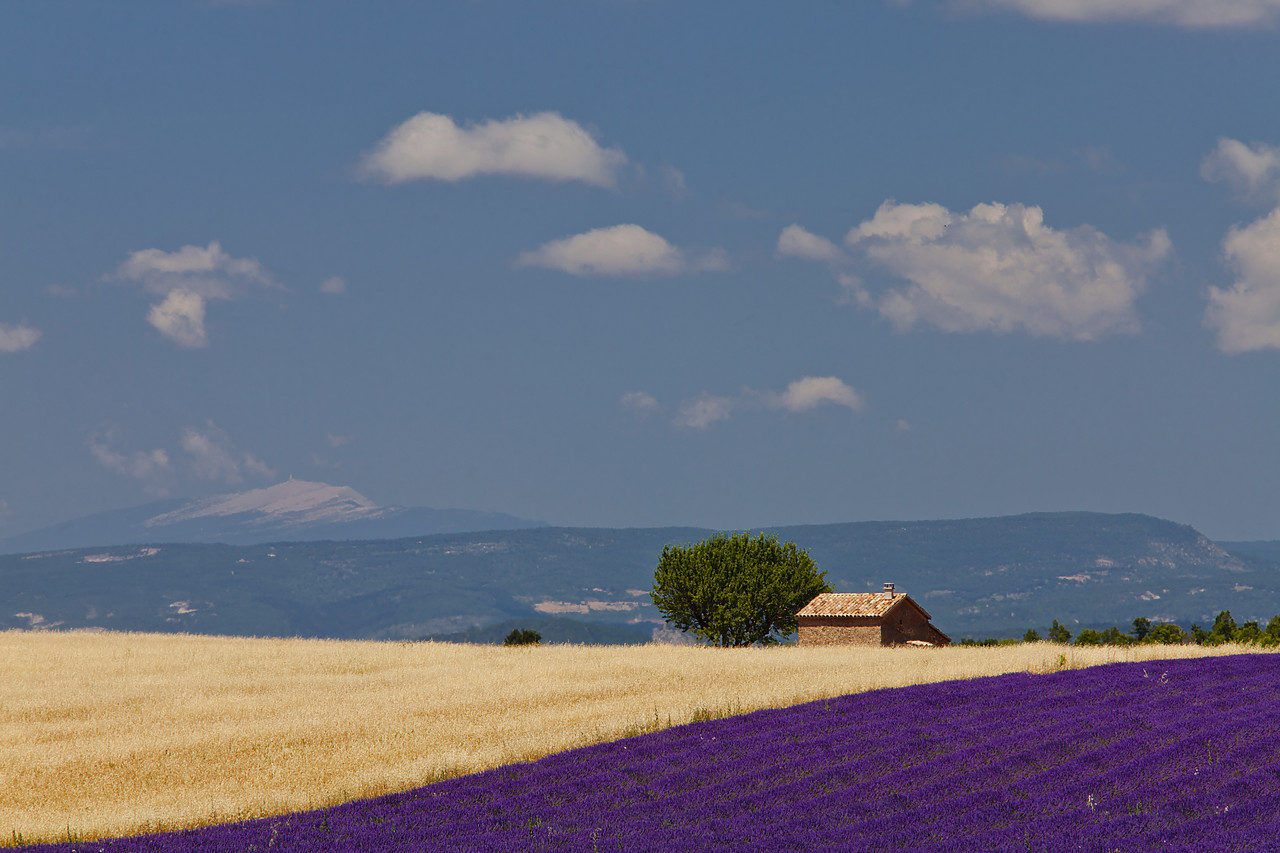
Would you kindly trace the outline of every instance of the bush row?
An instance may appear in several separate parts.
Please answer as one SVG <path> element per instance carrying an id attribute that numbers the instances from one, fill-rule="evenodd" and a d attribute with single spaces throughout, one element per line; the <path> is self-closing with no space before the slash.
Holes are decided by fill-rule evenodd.
<path id="1" fill-rule="evenodd" d="M 1237 625 L 1229 610 L 1218 613 L 1211 627 L 1207 630 L 1198 624 L 1193 623 L 1189 632 L 1182 629 L 1177 623 L 1153 621 L 1145 617 L 1136 617 L 1129 632 L 1125 633 L 1115 626 L 1103 630 L 1085 629 L 1073 638 L 1072 632 L 1055 619 L 1045 636 L 1035 629 L 1028 629 L 1021 641 L 1012 638 L 979 640 L 968 638 L 958 641 L 961 646 L 982 646 L 1013 645 L 1022 642 L 1035 642 L 1044 639 L 1054 642 L 1084 646 L 1151 644 L 1175 645 L 1179 644 L 1220 645 L 1228 643 L 1259 645 L 1265 647 L 1280 647 L 1280 615 L 1272 617 L 1264 629 L 1256 620 Z"/>

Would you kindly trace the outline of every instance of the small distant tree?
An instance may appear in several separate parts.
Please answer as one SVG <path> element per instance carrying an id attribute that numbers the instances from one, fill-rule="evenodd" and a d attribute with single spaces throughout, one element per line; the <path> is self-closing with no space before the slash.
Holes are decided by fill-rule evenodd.
<path id="1" fill-rule="evenodd" d="M 540 633 L 535 630 L 529 629 L 517 629 L 512 630 L 504 639 L 503 644 L 505 646 L 539 645 L 542 639 Z"/>
<path id="2" fill-rule="evenodd" d="M 1134 642 L 1132 638 L 1121 632 L 1117 626 L 1112 626 L 1101 633 L 1101 641 L 1104 645 L 1113 646 L 1127 646 Z"/>
<path id="3" fill-rule="evenodd" d="M 1131 632 L 1134 640 L 1138 642 L 1143 642 L 1150 632 L 1152 625 L 1151 620 L 1145 617 L 1138 617 L 1133 620 Z"/>
<path id="4" fill-rule="evenodd" d="M 1038 631 L 1034 629 L 1030 629 L 1023 635 L 1023 642 L 1027 643 L 1040 641 L 1042 639 Z"/>
<path id="5" fill-rule="evenodd" d="M 1261 630 L 1257 621 L 1253 620 L 1240 625 L 1236 630 L 1233 642 L 1244 644 L 1261 644 L 1266 635 Z"/>
<path id="6" fill-rule="evenodd" d="M 1081 631 L 1075 641 L 1075 645 L 1084 646 L 1095 646 L 1102 645 L 1102 635 L 1097 631 L 1093 629 L 1086 629 Z"/>
<path id="7" fill-rule="evenodd" d="M 1262 642 L 1263 645 L 1268 647 L 1280 645 L 1280 615 L 1276 615 L 1268 622 Z"/>
<path id="8" fill-rule="evenodd" d="M 1178 625 L 1173 623 L 1160 623 L 1152 626 L 1142 641 L 1147 644 L 1155 644 L 1176 645 L 1182 643 L 1186 635 Z"/>
<path id="9" fill-rule="evenodd" d="M 1055 619 L 1052 623 L 1047 635 L 1048 639 L 1053 642 L 1065 644 L 1070 642 L 1073 633 Z"/>
<path id="10" fill-rule="evenodd" d="M 1219 612 L 1209 632 L 1207 642 L 1212 645 L 1235 642 L 1236 638 L 1237 626 L 1229 610 Z"/>
<path id="11" fill-rule="evenodd" d="M 1206 631 L 1197 623 L 1193 623 L 1191 627 L 1190 635 L 1195 644 L 1204 645 L 1209 642 L 1210 634 Z"/>
<path id="12" fill-rule="evenodd" d="M 657 564 L 651 596 L 656 607 L 669 623 L 717 646 L 735 647 L 776 644 L 799 627 L 796 613 L 818 594 L 834 591 L 807 552 L 791 542 L 780 543 L 776 536 L 740 534 L 717 534 L 695 545 L 666 545 Z"/>

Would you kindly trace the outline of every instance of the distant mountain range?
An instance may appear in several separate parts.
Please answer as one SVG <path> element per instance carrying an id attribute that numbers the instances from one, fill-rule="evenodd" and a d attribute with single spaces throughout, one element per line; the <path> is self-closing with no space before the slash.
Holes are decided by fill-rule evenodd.
<path id="1" fill-rule="evenodd" d="M 547 526 L 543 523 L 500 513 L 460 509 L 407 508 L 378 506 L 352 488 L 291 479 L 270 487 L 192 500 L 163 500 L 135 508 L 99 513 L 1 540 L 0 553 L 152 543 L 216 543 L 246 545 L 277 541 L 364 540 L 500 529 L 518 529 Z"/>
<path id="2" fill-rule="evenodd" d="M 389 540 L 292 542 L 247 545 L 163 544 L 165 533 L 190 523 L 211 524 L 238 516 L 273 518 L 262 530 L 281 529 L 282 519 L 302 519 L 330 501 L 313 498 L 290 503 L 279 490 L 259 507 L 248 491 L 231 503 L 212 502 L 172 516 L 177 506 L 146 516 L 172 518 L 130 546 L 62 547 L 0 557 L 0 628 L 87 628 L 238 635 L 392 639 L 439 637 L 489 639 L 516 624 L 590 642 L 606 641 L 602 632 L 560 633 L 562 625 L 536 620 L 570 619 L 648 634 L 663 624 L 648 595 L 656 563 L 665 544 L 698 542 L 714 531 L 691 528 L 585 529 L 548 527 L 423 535 Z M 837 591 L 872 591 L 888 580 L 929 610 L 936 625 L 955 639 L 1021 636 L 1029 627 L 1044 632 L 1055 618 L 1077 633 L 1082 628 L 1128 627 L 1135 616 L 1208 625 L 1219 610 L 1230 610 L 1238 622 L 1280 614 L 1280 547 L 1273 543 L 1213 543 L 1191 527 L 1141 515 L 1079 512 L 926 522 L 867 522 L 775 528 L 771 531 L 806 548 Z M 336 489 L 331 508 L 362 518 L 364 503 Z"/>

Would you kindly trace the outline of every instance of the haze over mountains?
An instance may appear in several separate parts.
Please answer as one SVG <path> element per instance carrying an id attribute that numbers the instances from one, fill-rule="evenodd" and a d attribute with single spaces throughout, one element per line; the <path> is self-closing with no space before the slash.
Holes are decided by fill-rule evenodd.
<path id="1" fill-rule="evenodd" d="M 174 531 L 212 531 L 237 519 L 245 526 L 224 528 L 258 538 L 277 531 L 352 530 L 383 519 L 351 490 L 295 482 L 226 500 L 188 503 L 153 512 L 137 522 L 148 535 L 129 545 L 51 548 L 0 557 L 0 627 L 194 632 L 231 635 L 395 639 L 434 637 L 479 638 L 478 630 L 516 624 L 537 629 L 543 620 L 578 620 L 644 638 L 663 624 L 648 595 L 659 555 L 666 544 L 696 542 L 714 531 L 696 528 L 537 528 L 477 531 L 355 541 L 283 541 L 247 545 L 171 543 Z M 943 521 L 846 523 L 775 528 L 770 531 L 807 549 L 837 591 L 876 591 L 885 580 L 894 582 L 932 613 L 934 624 L 954 638 L 1022 635 L 1028 627 L 1044 632 L 1053 618 L 1073 629 L 1127 626 L 1135 616 L 1207 625 L 1218 610 L 1231 610 L 1238 622 L 1280 614 L 1280 553 L 1269 543 L 1213 543 L 1191 527 L 1142 515 L 1071 512 Z M 599 643 L 585 631 L 572 640 Z M 407 513 L 386 519 L 399 524 Z"/>
<path id="2" fill-rule="evenodd" d="M 437 509 L 421 507 L 378 506 L 354 489 L 292 478 L 270 487 L 191 500 L 164 500 L 133 508 L 90 515 L 0 541 L 0 553 L 150 543 L 218 543 L 244 545 L 278 541 L 298 541 L 376 539 L 500 529 L 518 529 L 545 526 L 543 522 L 522 519 L 507 514 L 463 509 Z"/>

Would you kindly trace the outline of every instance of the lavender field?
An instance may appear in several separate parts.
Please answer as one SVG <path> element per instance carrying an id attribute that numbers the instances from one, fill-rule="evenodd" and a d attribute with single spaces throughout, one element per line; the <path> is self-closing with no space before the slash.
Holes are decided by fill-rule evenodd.
<path id="1" fill-rule="evenodd" d="M 1020 674 L 875 691 L 660 731 L 326 810 L 162 835 L 27 848 L 44 851 L 477 851 L 778 851 L 782 850 L 933 851 L 1280 851 L 1280 660 L 1270 654 L 1118 664 L 1045 675 Z"/>

